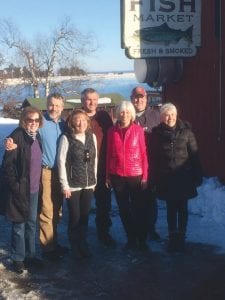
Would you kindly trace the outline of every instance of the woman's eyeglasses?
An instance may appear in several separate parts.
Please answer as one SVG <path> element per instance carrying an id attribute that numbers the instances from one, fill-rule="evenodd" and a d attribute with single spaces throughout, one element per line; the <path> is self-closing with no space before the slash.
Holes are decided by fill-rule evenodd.
<path id="1" fill-rule="evenodd" d="M 28 118 L 27 120 L 26 118 L 26 122 L 29 123 L 34 123 L 32 122 L 39 123 L 40 121 L 40 119 L 39 118 L 35 119 Z"/>

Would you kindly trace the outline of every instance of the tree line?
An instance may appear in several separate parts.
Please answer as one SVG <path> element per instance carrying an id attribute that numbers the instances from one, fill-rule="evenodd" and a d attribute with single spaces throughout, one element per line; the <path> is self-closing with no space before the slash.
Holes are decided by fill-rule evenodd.
<path id="1" fill-rule="evenodd" d="M 6 79 L 11 79 L 18 78 L 27 79 L 31 78 L 31 73 L 27 67 L 25 66 L 21 67 L 19 66 L 15 66 L 11 63 L 9 66 L 3 69 L 0 69 L 0 74 L 1 78 Z M 62 67 L 52 74 L 54 76 L 80 76 L 87 75 L 87 72 L 83 69 L 77 66 L 71 66 L 69 67 Z M 48 71 L 44 70 L 39 70 L 38 76 L 43 77 L 41 78 L 46 77 Z"/>

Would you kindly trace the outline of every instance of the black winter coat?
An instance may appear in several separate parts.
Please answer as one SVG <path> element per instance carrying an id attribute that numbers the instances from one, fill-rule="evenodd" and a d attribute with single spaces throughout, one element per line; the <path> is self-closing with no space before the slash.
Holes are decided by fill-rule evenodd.
<path id="1" fill-rule="evenodd" d="M 157 107 L 152 107 L 148 106 L 141 116 L 136 116 L 135 123 L 139 125 L 144 129 L 145 133 L 147 133 L 149 134 L 155 126 L 157 126 L 160 122 L 160 117 L 159 108 Z"/>
<path id="2" fill-rule="evenodd" d="M 5 214 L 8 220 L 15 222 L 23 222 L 27 221 L 29 215 L 30 199 L 30 169 L 31 147 L 33 140 L 25 131 L 23 128 L 18 127 L 10 136 L 14 141 L 17 145 L 17 149 L 10 151 L 5 151 L 2 164 L 3 170 L 3 179 L 6 185 L 4 191 L 5 210 Z M 37 138 L 41 147 L 40 137 L 37 133 Z"/>
<path id="3" fill-rule="evenodd" d="M 196 187 L 202 183 L 202 172 L 198 154 L 198 149 L 195 137 L 192 131 L 189 123 L 178 120 L 177 121 L 175 128 L 169 127 L 163 123 L 159 124 L 157 127 L 153 128 L 150 138 L 150 175 L 151 185 L 155 185 L 158 197 L 165 200 L 182 199 L 188 199 L 197 196 L 197 191 Z"/>

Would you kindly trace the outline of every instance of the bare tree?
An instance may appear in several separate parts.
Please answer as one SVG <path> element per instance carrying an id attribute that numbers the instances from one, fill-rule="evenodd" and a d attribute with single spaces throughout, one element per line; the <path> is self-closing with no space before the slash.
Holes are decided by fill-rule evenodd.
<path id="1" fill-rule="evenodd" d="M 2 69 L 2 71 L 0 71 L 0 89 L 3 89 L 5 85 L 5 73 Z M 0 51 L 0 66 L 2 66 L 4 62 L 4 57 L 2 53 Z"/>
<path id="2" fill-rule="evenodd" d="M 39 98 L 39 92 L 38 88 L 40 83 L 44 84 L 46 94 L 47 96 L 50 90 L 51 77 L 54 73 L 54 71 L 60 63 L 73 61 L 79 57 L 82 56 L 88 55 L 97 49 L 96 43 L 94 41 L 94 36 L 90 34 L 83 34 L 72 24 L 69 17 L 64 17 L 61 23 L 47 36 L 43 36 L 39 35 L 35 40 L 31 41 L 24 39 L 15 25 L 10 20 L 2 20 L 0 23 L 0 32 L 1 36 L 0 40 L 1 44 L 6 46 L 10 49 L 16 49 L 18 54 L 23 58 L 30 73 L 30 83 L 33 87 L 34 91 L 34 97 Z M 43 83 L 43 73 L 45 74 Z"/>
<path id="3" fill-rule="evenodd" d="M 38 66 L 36 66 L 35 59 L 35 50 L 31 45 L 29 42 L 22 38 L 21 34 L 18 29 L 18 27 L 9 20 L 2 20 L 0 24 L 1 40 L 1 45 L 6 46 L 10 49 L 16 49 L 19 55 L 23 57 L 26 62 L 28 69 L 30 72 L 30 77 L 31 75 L 30 82 L 34 88 L 34 97 L 39 97 L 38 87 L 39 81 L 39 79 L 37 75 Z"/>

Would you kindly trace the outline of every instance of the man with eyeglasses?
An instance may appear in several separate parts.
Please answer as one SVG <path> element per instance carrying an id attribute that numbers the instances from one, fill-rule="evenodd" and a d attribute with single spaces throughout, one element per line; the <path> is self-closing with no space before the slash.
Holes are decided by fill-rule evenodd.
<path id="1" fill-rule="evenodd" d="M 132 90 L 131 95 L 131 100 L 135 108 L 136 112 L 136 118 L 135 122 L 141 126 L 144 130 L 146 137 L 146 141 L 148 142 L 150 133 L 153 127 L 157 126 L 160 122 L 159 110 L 148 105 L 147 93 L 145 89 L 141 86 L 137 86 Z M 143 193 L 143 195 L 148 201 L 149 206 L 150 204 L 149 211 L 150 213 L 148 217 L 148 223 L 149 233 L 150 239 L 155 240 L 160 240 L 160 236 L 156 231 L 155 226 L 157 219 L 158 210 L 157 205 L 157 201 L 154 194 L 150 189 L 146 189 Z"/>

